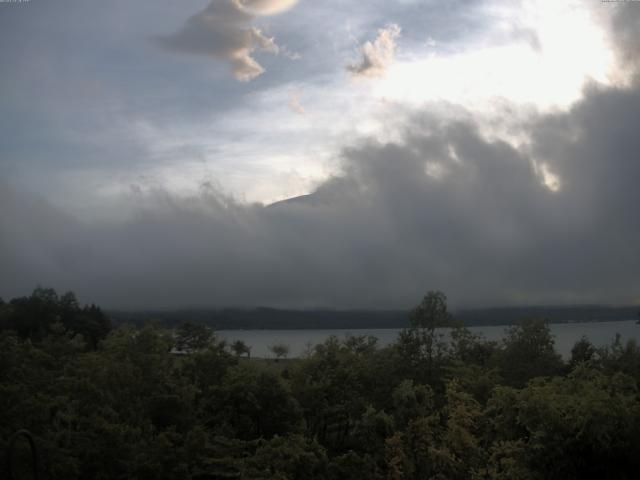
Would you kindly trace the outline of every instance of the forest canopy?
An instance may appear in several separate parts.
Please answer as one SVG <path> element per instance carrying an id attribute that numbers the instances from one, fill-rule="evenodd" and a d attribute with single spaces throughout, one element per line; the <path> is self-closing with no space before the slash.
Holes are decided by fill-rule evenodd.
<path id="1" fill-rule="evenodd" d="M 454 322 L 443 294 L 430 291 L 414 310 L 394 344 L 381 348 L 374 337 L 333 337 L 309 350 L 305 358 L 253 359 L 246 345 L 224 343 L 206 326 L 189 323 L 172 330 L 152 321 L 142 326 L 122 325 L 114 328 L 98 306 L 81 306 L 73 294 L 38 288 L 32 295 L 0 303 L 0 448 L 6 453 L 12 434 L 26 428 L 36 440 L 40 478 L 67 479 L 402 479 L 508 479 L 635 478 L 640 465 L 640 404 L 638 397 L 640 350 L 634 341 L 596 348 L 585 338 L 577 342 L 567 362 L 556 353 L 548 325 L 532 318 L 509 328 L 502 342 L 488 341 Z M 11 451 L 16 471 L 30 469 L 28 445 L 20 440 Z M 452 339 L 446 342 L 436 327 L 450 325 Z M 1 478 L 9 478 L 9 471 L 0 471 Z"/>

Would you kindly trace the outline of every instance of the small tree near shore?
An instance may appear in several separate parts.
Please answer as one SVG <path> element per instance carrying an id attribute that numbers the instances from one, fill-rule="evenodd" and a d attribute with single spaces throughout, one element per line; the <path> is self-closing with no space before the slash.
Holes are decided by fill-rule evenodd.
<path id="1" fill-rule="evenodd" d="M 290 351 L 290 347 L 288 345 L 284 344 L 275 344 L 271 346 L 269 346 L 269 350 L 276 356 L 276 361 L 277 361 L 281 358 L 285 358 L 289 355 Z"/>
<path id="2" fill-rule="evenodd" d="M 235 354 L 235 355 L 239 357 L 246 354 L 248 359 L 249 357 L 250 359 L 251 348 L 244 341 L 240 340 L 237 340 L 232 343 L 230 347 L 231 349 Z"/>

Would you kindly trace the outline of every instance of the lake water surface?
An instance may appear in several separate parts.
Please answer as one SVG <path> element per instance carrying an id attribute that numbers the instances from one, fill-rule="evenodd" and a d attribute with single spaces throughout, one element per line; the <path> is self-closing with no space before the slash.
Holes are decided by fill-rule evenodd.
<path id="1" fill-rule="evenodd" d="M 241 340 L 251 347 L 252 356 L 262 358 L 270 358 L 274 356 L 269 350 L 269 346 L 276 344 L 284 344 L 290 347 L 290 357 L 297 357 L 303 355 L 309 342 L 313 345 L 322 343 L 332 335 L 343 338 L 347 335 L 370 335 L 378 338 L 378 345 L 383 346 L 388 345 L 396 340 L 398 334 L 401 329 L 354 329 L 334 330 L 225 330 L 217 332 L 219 337 L 228 341 Z M 599 346 L 609 345 L 614 339 L 617 333 L 621 335 L 623 343 L 630 339 L 635 339 L 640 342 L 640 326 L 632 320 L 627 321 L 551 324 L 550 328 L 555 340 L 555 350 L 567 359 L 570 355 L 571 347 L 583 336 L 587 337 L 594 345 Z M 470 331 L 483 335 L 486 340 L 500 340 L 504 335 L 507 326 L 486 326 L 482 327 L 469 327 Z M 446 329 L 441 330 L 446 334 Z"/>

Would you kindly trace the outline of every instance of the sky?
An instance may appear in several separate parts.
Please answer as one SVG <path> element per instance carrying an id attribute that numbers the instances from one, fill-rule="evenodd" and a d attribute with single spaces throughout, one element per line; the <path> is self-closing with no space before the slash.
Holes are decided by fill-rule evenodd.
<path id="1" fill-rule="evenodd" d="M 0 298 L 25 295 L 38 285 L 76 292 L 80 300 L 114 308 L 252 307 L 408 309 L 428 290 L 443 290 L 456 308 L 508 305 L 640 304 L 640 134 L 640 3 L 593 0 L 322 0 L 110 0 L 33 0 L 0 4 Z"/>

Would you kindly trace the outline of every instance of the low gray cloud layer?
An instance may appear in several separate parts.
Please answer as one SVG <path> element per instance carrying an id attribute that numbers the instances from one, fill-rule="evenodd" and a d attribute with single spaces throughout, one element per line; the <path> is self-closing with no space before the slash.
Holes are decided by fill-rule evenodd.
<path id="1" fill-rule="evenodd" d="M 618 46 L 618 50 L 623 62 L 637 69 L 640 65 L 638 54 L 640 51 L 640 8 L 636 5 L 626 5 L 616 5 L 617 9 L 612 17 L 613 21 L 611 31 L 613 32 L 614 38 Z"/>
<path id="2" fill-rule="evenodd" d="M 403 133 L 396 142 L 382 143 L 373 138 L 351 139 L 352 146 L 342 151 L 342 173 L 321 184 L 313 195 L 273 206 L 248 205 L 229 198 L 205 184 L 198 195 L 177 197 L 161 189 L 140 191 L 118 201 L 132 212 L 130 221 L 82 223 L 47 201 L 45 184 L 43 199 L 0 180 L 0 297 L 25 294 L 38 284 L 77 291 L 83 301 L 95 301 L 109 307 L 149 307 L 243 305 L 358 307 L 410 307 L 428 289 L 443 289 L 458 306 L 519 303 L 640 302 L 640 216 L 636 210 L 640 202 L 637 119 L 640 108 L 640 87 L 637 82 L 626 88 L 588 87 L 583 100 L 567 112 L 530 118 L 524 129 L 532 138 L 529 146 L 519 150 L 504 142 L 487 140 L 475 120 L 447 121 L 422 111 L 394 115 Z M 233 19 L 210 29 L 205 18 L 196 16 L 170 41 L 172 48 L 229 59 L 238 51 L 251 58 L 251 48 L 261 47 L 250 22 L 256 12 L 271 13 L 293 2 L 257 1 L 237 3 L 227 0 L 205 9 L 210 15 Z M 638 56 L 637 25 L 640 9 L 630 3 L 615 16 L 613 37 L 629 70 L 635 68 Z M 555 193 L 545 185 L 539 169 L 542 164 L 559 177 L 561 188 Z M 249 76 L 258 71 L 245 57 L 235 68 Z M 117 149 L 117 160 L 124 163 L 138 151 Z M 81 162 L 81 152 L 71 152 L 73 162 Z M 23 143 L 36 145 L 41 135 Z"/>
<path id="3" fill-rule="evenodd" d="M 181 200 L 159 190 L 132 198 L 133 220 L 119 225 L 82 225 L 44 203 L 2 187 L 0 291 L 5 295 L 20 293 L 38 283 L 77 290 L 82 297 L 113 306 L 250 305 L 366 307 L 403 307 L 413 304 L 424 290 L 436 288 L 446 290 L 458 305 L 519 303 L 632 302 L 640 293 L 640 217 L 637 213 L 640 141 L 634 121 L 640 108 L 640 90 L 592 89 L 569 113 L 536 118 L 530 126 L 534 141 L 530 152 L 521 152 L 505 143 L 485 141 L 473 122 L 446 123 L 419 112 L 406 119 L 406 132 L 401 142 L 385 144 L 366 139 L 343 153 L 344 173 L 324 183 L 311 197 L 270 207 L 239 204 L 206 185 L 198 196 Z M 531 160 L 545 161 L 560 176 L 563 188 L 554 193 L 544 185 Z"/>

